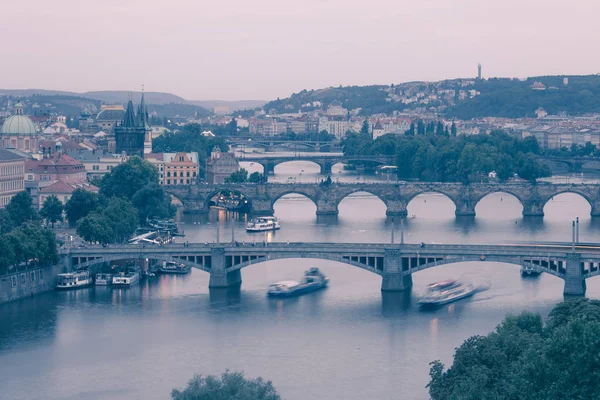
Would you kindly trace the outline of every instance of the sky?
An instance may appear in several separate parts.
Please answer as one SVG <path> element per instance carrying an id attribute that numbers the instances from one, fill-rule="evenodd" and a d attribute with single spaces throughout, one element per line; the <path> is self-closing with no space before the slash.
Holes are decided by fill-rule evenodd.
<path id="1" fill-rule="evenodd" d="M 39 88 L 82 92 L 92 90 L 141 90 L 169 92 L 191 100 L 230 100 L 283 98 L 301 90 L 343 85 L 387 84 L 418 80 L 430 81 L 476 75 L 478 62 L 482 64 L 484 77 L 524 77 L 537 75 L 588 74 L 600 72 L 598 17 L 600 13 L 600 1 L 593 0 L 294 0 L 3 0 L 0 9 L 0 88 L 9 89 Z"/>

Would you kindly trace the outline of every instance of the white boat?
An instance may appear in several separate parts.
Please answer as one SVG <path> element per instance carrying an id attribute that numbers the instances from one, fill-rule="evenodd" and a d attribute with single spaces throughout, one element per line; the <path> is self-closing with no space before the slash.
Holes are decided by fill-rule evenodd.
<path id="1" fill-rule="evenodd" d="M 246 230 L 251 232 L 275 230 L 280 229 L 280 224 L 276 217 L 258 217 L 260 218 L 255 218 L 250 221 L 246 226 Z"/>
<path id="2" fill-rule="evenodd" d="M 57 281 L 56 290 L 63 290 L 74 289 L 88 286 L 93 283 L 93 279 L 90 274 L 88 269 L 83 269 L 68 273 L 58 274 Z"/>
<path id="3" fill-rule="evenodd" d="M 427 287 L 427 293 L 418 300 L 419 305 L 429 305 L 434 306 L 446 304 L 472 295 L 477 291 L 473 285 L 460 282 L 456 280 L 448 280 L 430 284 Z"/>
<path id="4" fill-rule="evenodd" d="M 95 285 L 98 286 L 104 286 L 111 285 L 112 281 L 112 274 L 108 273 L 97 273 L 95 277 Z"/>
<path id="5" fill-rule="evenodd" d="M 132 285 L 138 282 L 140 278 L 140 270 L 128 270 L 125 272 L 121 272 L 116 275 L 112 277 L 112 286 L 120 286 L 127 287 Z"/>
<path id="6" fill-rule="evenodd" d="M 164 261 L 162 266 L 159 269 L 160 272 L 164 274 L 186 274 L 190 272 L 192 266 L 181 263 L 177 263 L 172 261 Z"/>
<path id="7" fill-rule="evenodd" d="M 304 278 L 301 282 L 295 281 L 283 281 L 274 283 L 269 286 L 267 292 L 268 296 L 273 297 L 289 297 L 315 291 L 327 287 L 329 280 L 324 274 L 320 272 L 318 268 L 311 268 L 305 272 Z"/>

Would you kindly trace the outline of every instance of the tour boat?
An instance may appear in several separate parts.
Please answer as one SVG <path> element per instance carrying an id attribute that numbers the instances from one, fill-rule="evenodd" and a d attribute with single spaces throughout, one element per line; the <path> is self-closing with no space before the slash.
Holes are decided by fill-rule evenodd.
<path id="1" fill-rule="evenodd" d="M 268 288 L 267 294 L 271 297 L 289 297 L 319 290 L 327 287 L 329 280 L 324 274 L 320 272 L 318 268 L 311 268 L 306 271 L 303 279 L 301 282 L 295 281 L 282 281 L 271 284 Z"/>
<path id="2" fill-rule="evenodd" d="M 147 222 L 150 227 L 157 230 L 170 232 L 172 235 L 178 232 L 178 228 L 177 223 L 176 223 L 172 220 L 149 219 Z"/>
<path id="3" fill-rule="evenodd" d="M 526 265 L 522 266 L 520 271 L 522 276 L 537 276 L 541 274 L 541 271 L 535 267 L 530 265 L 524 266 Z"/>
<path id="4" fill-rule="evenodd" d="M 93 284 L 93 279 L 90 274 L 88 269 L 83 269 L 68 273 L 58 274 L 57 278 L 57 282 L 56 289 L 61 290 L 74 289 L 88 286 Z"/>
<path id="5" fill-rule="evenodd" d="M 96 286 L 104 286 L 111 285 L 112 281 L 112 274 L 108 273 L 97 273 L 95 277 L 95 282 Z"/>
<path id="6" fill-rule="evenodd" d="M 477 291 L 471 284 L 466 284 L 456 280 L 448 280 L 430 284 L 428 286 L 427 293 L 418 300 L 419 305 L 429 305 L 434 306 L 446 304 L 472 295 Z"/>
<path id="7" fill-rule="evenodd" d="M 172 261 L 166 261 L 168 262 L 163 262 L 163 264 L 159 269 L 160 272 L 164 274 L 186 274 L 190 272 L 192 266 L 181 263 L 177 263 Z"/>
<path id="8" fill-rule="evenodd" d="M 132 270 L 128 270 L 125 272 L 120 272 L 112 277 L 112 285 L 115 286 L 129 287 L 138 282 L 140 278 L 140 272 L 137 268 Z"/>
<path id="9" fill-rule="evenodd" d="M 280 224 L 276 217 L 258 217 L 260 218 L 255 218 L 250 221 L 246 226 L 246 230 L 251 232 L 275 230 L 280 229 Z"/>

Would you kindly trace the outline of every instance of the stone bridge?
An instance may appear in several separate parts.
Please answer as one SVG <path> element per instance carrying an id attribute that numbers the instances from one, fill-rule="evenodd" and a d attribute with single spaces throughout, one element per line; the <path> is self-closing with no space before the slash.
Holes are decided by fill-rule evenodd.
<path id="1" fill-rule="evenodd" d="M 564 295 L 585 295 L 586 279 L 600 275 L 600 246 L 561 244 L 481 245 L 440 245 L 341 243 L 269 243 L 257 245 L 247 244 L 171 244 L 162 246 L 114 245 L 105 248 L 98 245 L 91 245 L 84 248 L 61 249 L 61 255 L 67 270 L 88 267 L 118 260 L 173 260 L 187 264 L 210 274 L 209 287 L 218 288 L 242 284 L 241 269 L 270 260 L 290 258 L 334 260 L 382 276 L 381 289 L 385 291 L 402 291 L 412 286 L 412 273 L 446 264 L 468 262 L 498 262 L 524 266 L 533 266 L 541 271 L 565 280 Z"/>
<path id="2" fill-rule="evenodd" d="M 590 203 L 592 216 L 600 216 L 600 184 L 563 184 L 539 183 L 534 185 L 529 183 L 506 183 L 502 184 L 474 183 L 467 185 L 456 183 L 351 183 L 347 184 L 333 183 L 329 185 L 303 183 L 293 184 L 259 184 L 196 185 L 185 187 L 165 187 L 166 191 L 179 199 L 183 204 L 185 213 L 205 213 L 209 211 L 211 198 L 224 190 L 234 191 L 246 197 L 250 205 L 251 213 L 258 215 L 273 215 L 275 202 L 282 197 L 289 194 L 303 195 L 313 201 L 316 206 L 317 215 L 337 215 L 340 201 L 356 192 L 367 192 L 379 198 L 387 207 L 386 214 L 390 216 L 406 216 L 408 203 L 417 196 L 424 193 L 440 193 L 449 198 L 456 206 L 455 215 L 460 216 L 475 216 L 476 204 L 486 196 L 493 193 L 506 193 L 514 196 L 522 203 L 524 216 L 543 216 L 545 205 L 557 195 L 564 193 L 574 193 L 580 195 Z"/>
<path id="3" fill-rule="evenodd" d="M 321 174 L 330 174 L 332 170 L 333 165 L 340 163 L 347 164 L 359 163 L 371 165 L 374 167 L 381 165 L 392 165 L 395 161 L 393 156 L 345 156 L 341 153 L 333 153 L 327 155 L 323 154 L 315 155 L 273 156 L 249 156 L 237 159 L 241 162 L 254 162 L 262 165 L 266 174 L 274 174 L 274 170 L 277 165 L 282 163 L 294 161 L 308 161 L 319 165 L 321 169 Z"/>
<path id="4" fill-rule="evenodd" d="M 340 148 L 340 141 L 327 141 L 305 140 L 286 140 L 270 138 L 250 137 L 231 137 L 226 140 L 226 143 L 233 147 L 251 147 L 255 148 L 260 147 L 268 150 L 280 148 L 291 149 L 295 149 L 299 148 L 310 149 L 316 151 L 327 149 Z"/>
<path id="5" fill-rule="evenodd" d="M 576 172 L 580 171 L 584 169 L 589 170 L 600 170 L 600 158 L 592 157 L 543 157 L 543 161 L 550 163 L 563 164 L 567 166 L 570 172 Z"/>

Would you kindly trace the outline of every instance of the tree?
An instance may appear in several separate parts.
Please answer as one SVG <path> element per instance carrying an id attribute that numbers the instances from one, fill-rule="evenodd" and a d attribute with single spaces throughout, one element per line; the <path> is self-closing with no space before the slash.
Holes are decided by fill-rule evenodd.
<path id="1" fill-rule="evenodd" d="M 254 172 L 248 176 L 248 182 L 253 183 L 266 183 L 267 181 L 267 176 L 258 172 Z"/>
<path id="2" fill-rule="evenodd" d="M 454 137 L 458 136 L 457 135 L 457 128 L 455 123 L 453 120 L 451 127 L 451 135 Z"/>
<path id="3" fill-rule="evenodd" d="M 42 209 L 40 211 L 40 215 L 53 225 L 51 226 L 54 227 L 54 222 L 62 221 L 63 208 L 63 204 L 54 194 L 45 199 Z"/>
<path id="4" fill-rule="evenodd" d="M 109 201 L 102 213 L 104 217 L 108 222 L 113 234 L 115 243 L 121 243 L 128 239 L 135 231 L 138 226 L 139 218 L 137 209 L 127 200 L 116 197 L 112 197 Z"/>
<path id="5" fill-rule="evenodd" d="M 37 220 L 39 215 L 33 206 L 33 202 L 31 197 L 26 191 L 22 191 L 14 196 L 6 207 L 14 226 L 18 226 L 28 221 Z"/>
<path id="6" fill-rule="evenodd" d="M 97 194 L 92 192 L 87 191 L 84 189 L 78 188 L 73 192 L 71 197 L 67 202 L 64 208 L 67 219 L 71 227 L 75 227 L 80 219 L 97 209 L 99 205 L 99 198 Z"/>
<path id="7" fill-rule="evenodd" d="M 247 181 L 248 177 L 248 172 L 245 168 L 241 168 L 237 171 L 232 173 L 229 177 L 225 178 L 225 183 L 243 183 Z"/>
<path id="8" fill-rule="evenodd" d="M 113 242 L 114 238 L 114 234 L 107 219 L 99 212 L 93 212 L 82 218 L 77 223 L 77 234 L 82 237 L 85 241 L 95 243 L 100 243 L 104 244 Z"/>
<path id="9" fill-rule="evenodd" d="M 367 117 L 363 122 L 360 132 L 360 133 L 365 134 L 370 134 L 369 123 Z"/>
<path id="10" fill-rule="evenodd" d="M 186 388 L 182 390 L 174 389 L 171 394 L 172 400 L 229 400 L 233 399 L 240 400 L 280 400 L 280 397 L 270 381 L 265 381 L 260 377 L 253 380 L 245 378 L 243 373 L 226 371 L 219 377 L 211 375 L 205 377 L 198 375 L 194 376 L 188 383 Z"/>
<path id="11" fill-rule="evenodd" d="M 143 160 L 136 156 L 130 157 L 126 162 L 112 169 L 110 173 L 105 175 L 102 179 L 100 193 L 107 198 L 115 196 L 130 200 L 136 192 L 145 186 L 151 183 L 158 183 L 158 171 L 150 162 Z"/>
<path id="12" fill-rule="evenodd" d="M 166 218 L 171 217 L 175 214 L 176 209 L 171 203 L 171 199 L 169 195 L 165 193 L 162 187 L 155 183 L 151 183 L 136 192 L 132 199 L 132 204 L 138 209 L 140 223 L 145 223 L 146 219 L 150 217 Z"/>
<path id="13" fill-rule="evenodd" d="M 490 399 L 544 400 L 549 399 L 600 399 L 600 360 L 597 355 L 600 344 L 600 301 L 590 301 L 586 299 L 573 299 L 558 305 L 550 314 L 545 327 L 539 314 L 524 313 L 519 316 L 507 316 L 495 331 L 484 337 L 476 336 L 467 339 L 455 352 L 453 365 L 445 372 L 443 363 L 435 360 L 431 365 L 430 374 L 429 393 L 432 400 L 463 399 L 467 400 Z"/>
<path id="14" fill-rule="evenodd" d="M 4 234 L 10 232 L 13 228 L 13 222 L 8 211 L 4 208 L 0 210 L 0 234 Z"/>

